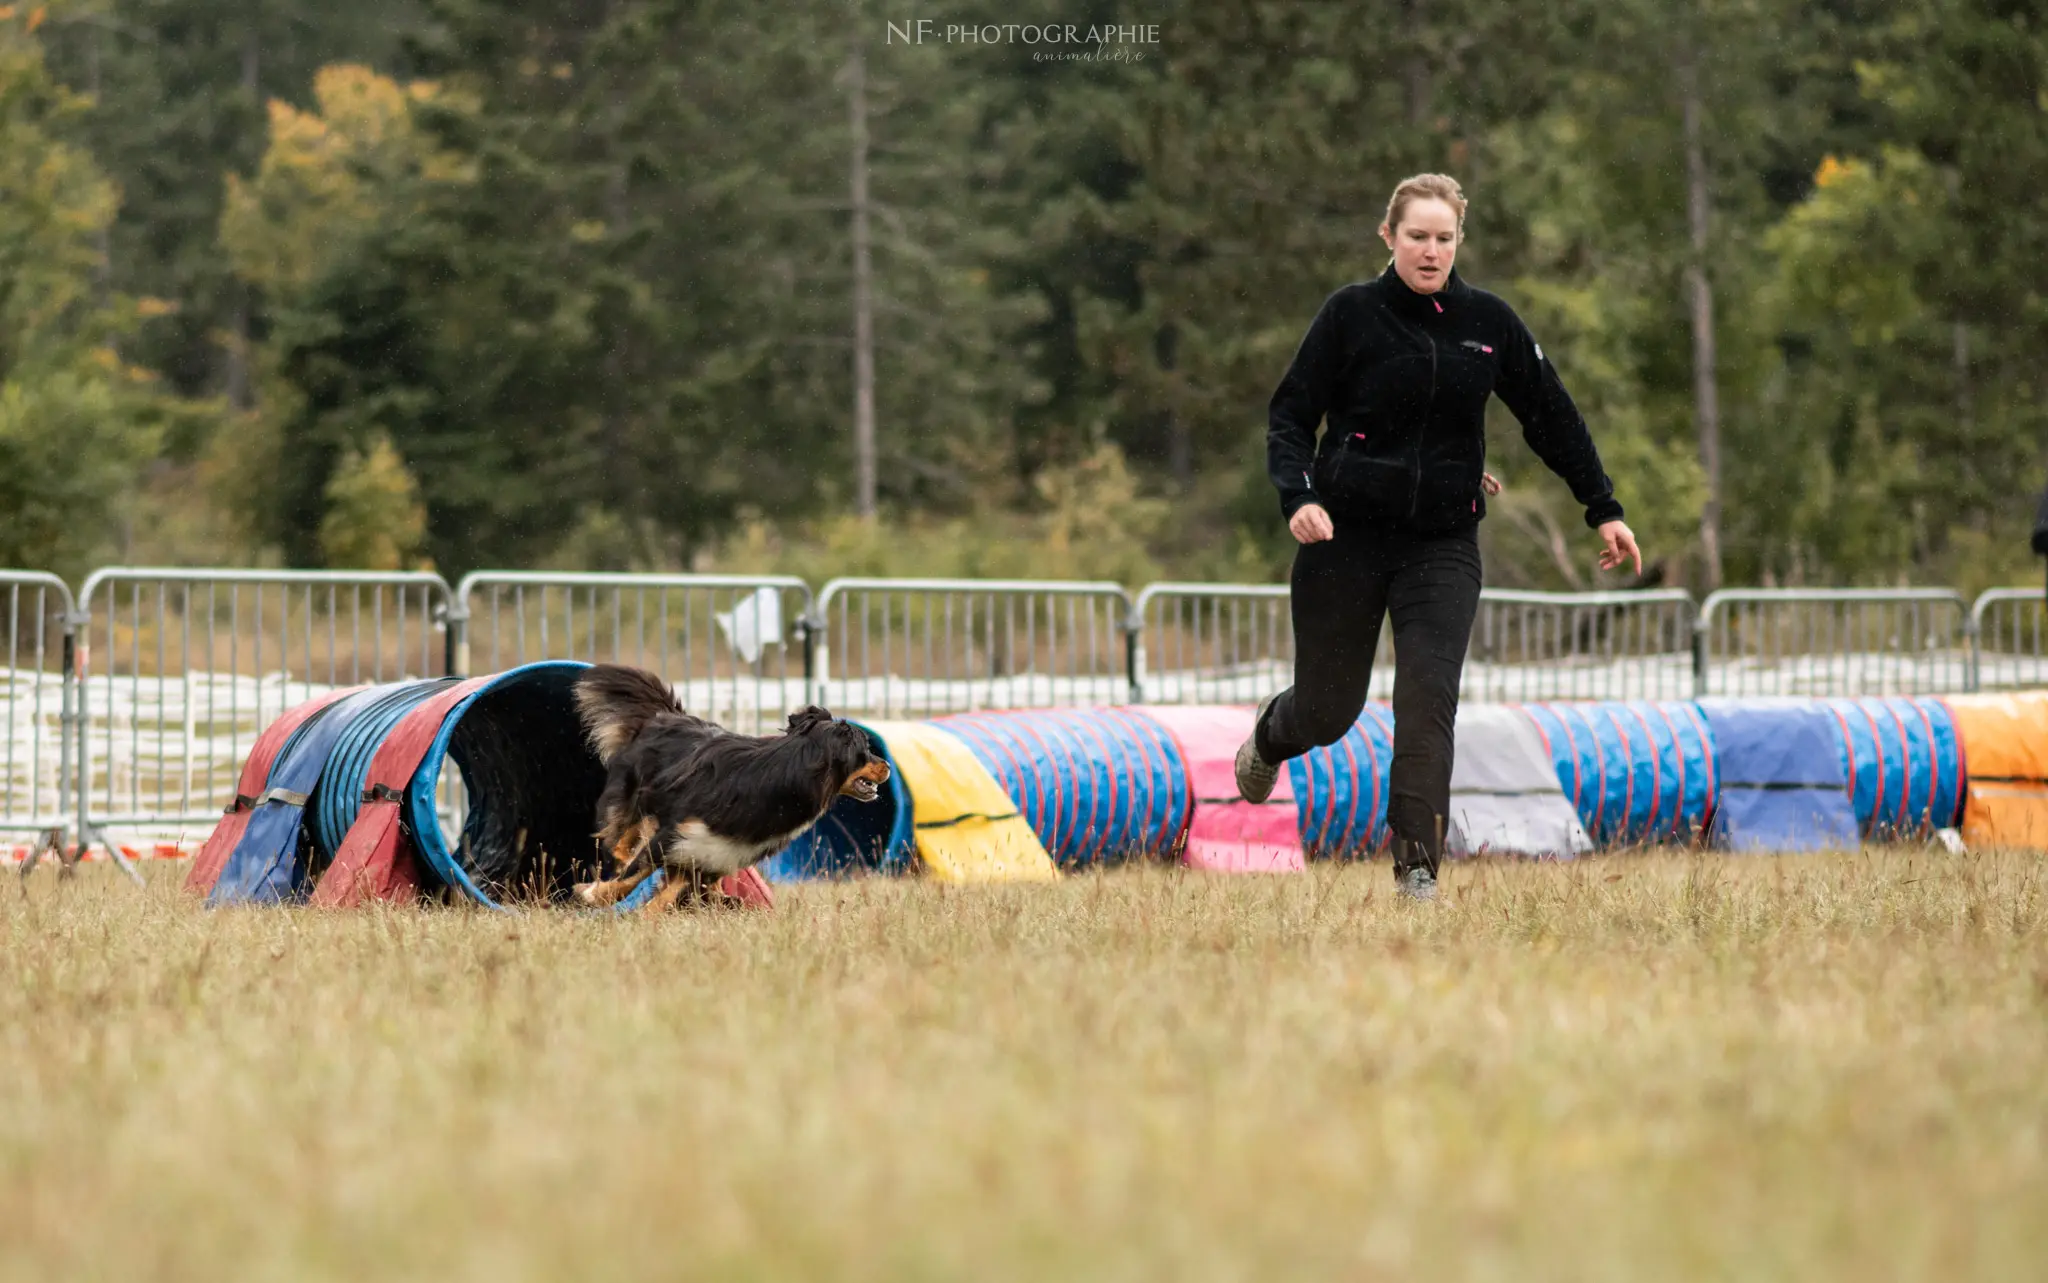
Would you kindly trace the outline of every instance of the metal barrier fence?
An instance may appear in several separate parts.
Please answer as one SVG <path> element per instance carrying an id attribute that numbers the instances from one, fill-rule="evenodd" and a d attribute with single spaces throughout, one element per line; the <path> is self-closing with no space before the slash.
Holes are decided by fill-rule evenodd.
<path id="1" fill-rule="evenodd" d="M 1138 593 L 1133 610 L 1137 622 L 1131 654 L 1131 699 L 1140 703 L 1250 703 L 1286 686 L 1292 679 L 1294 648 L 1287 585 L 1228 585 L 1172 582 L 1151 584 Z"/>
<path id="2" fill-rule="evenodd" d="M 1961 595 L 1946 589 L 1738 589 L 1713 592 L 1703 603 L 1695 633 L 1695 692 L 1698 696 L 1769 694 L 1822 696 L 1935 694 L 1969 689 L 1972 673 L 1969 605 Z"/>
<path id="3" fill-rule="evenodd" d="M 1624 593 L 1559 594 L 1488 589 L 1482 593 L 1463 676 L 1461 698 L 1474 702 L 1562 699 L 1685 698 L 1690 694 L 1693 602 L 1683 590 Z M 1133 652 L 1133 699 L 1158 703 L 1251 702 L 1291 682 L 1294 647 L 1286 586 L 1161 583 L 1146 587 L 1137 598 L 1138 633 Z M 1391 693 L 1395 666 L 1390 630 L 1382 629 L 1369 693 L 1383 699 Z"/>
<path id="4" fill-rule="evenodd" d="M 475 572 L 457 585 L 450 616 L 453 673 L 492 672 L 541 659 L 576 659 L 643 666 L 668 678 L 689 710 L 753 734 L 777 728 L 786 712 L 807 702 L 805 647 L 811 603 L 810 589 L 801 579 L 777 576 L 559 574 L 544 572 Z"/>
<path id="5" fill-rule="evenodd" d="M 610 660 L 652 668 L 670 679 L 689 708 L 741 729 L 764 731 L 804 701 L 875 716 L 1123 702 L 1251 702 L 1291 680 L 1294 645 L 1284 585 L 1152 584 L 1135 597 L 1107 582 L 835 579 L 817 594 L 791 577 L 477 572 L 452 592 L 438 575 L 113 567 L 93 572 L 75 598 L 55 575 L 0 571 L 9 626 L 5 700 L 8 728 L 0 832 L 52 831 L 73 817 L 87 843 L 106 825 L 199 837 L 213 824 L 257 733 L 284 709 L 331 687 L 505 668 L 542 657 Z M 2040 588 L 1989 590 L 1973 603 L 1943 589 L 1721 590 L 1695 608 L 1683 590 L 1573 595 L 1487 590 L 1475 624 L 1462 695 L 1469 700 L 1670 698 L 1742 694 L 1848 695 L 1930 693 L 2048 685 L 2048 614 Z M 1394 674 L 1389 638 L 1383 634 L 1372 692 L 1383 697 Z M 460 782 L 443 781 L 448 818 L 460 818 Z"/>
<path id="6" fill-rule="evenodd" d="M 76 665 L 79 827 L 88 838 L 108 825 L 203 837 L 233 792 L 240 765 L 261 730 L 283 710 L 328 689 L 442 674 L 446 648 L 442 635 L 449 590 L 435 574 L 134 568 L 118 567 L 94 571 L 82 588 Z"/>
<path id="7" fill-rule="evenodd" d="M 1992 589 L 1979 596 L 1971 609 L 1972 661 L 1970 690 L 1992 690 L 2048 686 L 2048 597 L 2039 589 Z"/>
<path id="8" fill-rule="evenodd" d="M 8 623 L 4 693 L 0 692 L 7 724 L 4 777 L 0 779 L 0 830 L 16 833 L 60 828 L 68 824 L 71 796 L 73 695 L 70 648 L 75 607 L 69 587 L 47 572 L 0 572 L 0 598 Z"/>
<path id="9" fill-rule="evenodd" d="M 813 698 L 835 710 L 884 716 L 921 715 L 991 709 L 1122 703 L 1130 699 L 1131 602 L 1121 586 L 1108 582 L 842 578 L 829 581 L 819 594 L 811 622 Z"/>
<path id="10" fill-rule="evenodd" d="M 1690 657 L 1695 604 L 1684 590 L 1566 594 L 1485 589 L 1470 644 L 1460 698 L 1474 702 L 1516 702 L 1538 700 L 1684 699 L 1691 694 Z"/>

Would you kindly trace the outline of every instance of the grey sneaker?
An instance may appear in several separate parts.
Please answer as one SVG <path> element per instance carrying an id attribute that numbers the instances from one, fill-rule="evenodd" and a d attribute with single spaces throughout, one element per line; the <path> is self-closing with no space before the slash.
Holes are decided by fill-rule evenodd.
<path id="1" fill-rule="evenodd" d="M 1397 892 L 1403 897 L 1420 901 L 1434 901 L 1437 897 L 1437 882 L 1435 876 L 1427 867 L 1418 866 L 1408 869 L 1397 881 Z"/>
<path id="2" fill-rule="evenodd" d="M 1436 900 L 1437 894 L 1436 859 L 1424 844 L 1396 837 L 1392 845 L 1393 869 L 1398 893 L 1403 897 L 1416 900 Z"/>
<path id="3" fill-rule="evenodd" d="M 1256 727 L 1261 723 L 1277 696 L 1276 692 L 1261 702 L 1255 715 L 1253 734 L 1249 735 L 1237 751 L 1234 763 L 1236 783 L 1242 800 L 1253 803 L 1262 803 L 1266 801 L 1276 785 L 1279 766 L 1265 761 L 1258 753 L 1256 747 Z"/>

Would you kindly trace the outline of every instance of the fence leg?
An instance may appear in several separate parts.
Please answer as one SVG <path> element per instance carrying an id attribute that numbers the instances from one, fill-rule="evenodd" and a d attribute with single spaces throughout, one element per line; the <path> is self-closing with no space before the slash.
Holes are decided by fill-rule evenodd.
<path id="1" fill-rule="evenodd" d="M 1978 626 L 1974 616 L 1965 616 L 1964 626 L 1966 647 L 1965 691 L 1971 693 L 1979 691 L 1981 684 L 1981 657 Z"/>
<path id="2" fill-rule="evenodd" d="M 67 611 L 63 618 L 63 667 L 57 679 L 57 813 L 60 817 L 67 802 L 75 801 L 84 817 L 84 793 L 65 789 L 78 789 L 78 777 L 84 773 L 84 739 L 79 729 L 85 721 L 78 714 L 78 628 L 83 621 L 77 611 Z M 63 824 L 54 824 L 42 832 L 28 858 L 20 864 L 20 875 L 25 882 L 43 859 L 45 851 L 56 861 L 58 877 L 70 877 L 75 862 L 63 858 Z M 80 836 L 80 851 L 84 851 L 84 836 Z M 74 743 L 79 752 L 74 757 Z"/>
<path id="3" fill-rule="evenodd" d="M 1142 629 L 1142 618 L 1134 614 L 1126 618 L 1124 625 L 1126 637 L 1126 667 L 1129 703 L 1136 705 L 1144 703 L 1144 672 L 1146 660 Z"/>
<path id="4" fill-rule="evenodd" d="M 67 801 L 79 800 L 81 794 L 66 789 L 75 789 L 74 761 L 82 761 L 83 745 L 78 743 L 80 758 L 73 758 L 74 739 L 78 734 L 79 720 L 76 715 L 77 684 L 76 663 L 76 611 L 62 616 L 59 725 L 60 762 L 57 786 L 58 814 L 63 815 Z M 64 857 L 64 828 L 61 823 L 44 830 L 18 872 L 25 882 L 47 850 L 56 859 L 62 876 L 69 876 L 73 867 Z"/>
<path id="5" fill-rule="evenodd" d="M 105 847 L 110 857 L 138 887 L 147 885 L 136 864 L 89 819 L 89 748 L 86 731 L 89 712 L 85 687 L 86 667 L 82 662 L 77 630 L 89 626 L 89 611 L 79 611 L 67 616 L 64 637 L 64 668 L 71 695 L 69 702 L 72 709 L 74 780 L 77 813 L 76 854 L 65 867 L 67 874 L 81 860 L 95 842 Z"/>
<path id="6" fill-rule="evenodd" d="M 1709 675 L 1708 642 L 1706 620 L 1695 620 L 1692 639 L 1693 687 L 1693 699 L 1705 698 L 1709 693 Z"/>
<path id="7" fill-rule="evenodd" d="M 458 678 L 468 678 L 469 655 L 467 637 L 468 612 L 465 604 L 450 599 L 445 609 L 444 626 L 444 671 L 447 676 Z"/>
<path id="8" fill-rule="evenodd" d="M 816 632 L 812 620 L 806 615 L 798 619 L 803 686 L 803 702 L 807 705 L 819 704 L 816 687 Z"/>

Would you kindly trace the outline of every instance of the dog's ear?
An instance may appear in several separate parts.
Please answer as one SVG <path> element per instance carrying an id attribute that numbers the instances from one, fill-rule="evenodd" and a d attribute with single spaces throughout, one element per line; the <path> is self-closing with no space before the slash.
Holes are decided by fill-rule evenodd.
<path id="1" fill-rule="evenodd" d="M 786 727 L 786 733 L 793 735 L 802 734 L 820 726 L 829 725 L 835 720 L 832 714 L 826 709 L 816 706 L 807 706 L 790 714 Z"/>

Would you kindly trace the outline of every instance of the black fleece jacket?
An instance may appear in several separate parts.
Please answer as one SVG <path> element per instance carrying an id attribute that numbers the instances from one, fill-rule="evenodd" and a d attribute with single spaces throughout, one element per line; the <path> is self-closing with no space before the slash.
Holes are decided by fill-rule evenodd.
<path id="1" fill-rule="evenodd" d="M 1453 269 L 1444 287 L 1431 296 L 1412 292 L 1390 265 L 1378 279 L 1342 286 L 1321 307 L 1270 402 L 1268 467 L 1286 517 L 1308 502 L 1323 504 L 1334 517 L 1420 533 L 1446 532 L 1470 526 L 1483 516 L 1484 414 L 1488 396 L 1497 393 L 1522 424 L 1525 438 L 1542 461 L 1567 482 L 1592 528 L 1624 516 L 1586 426 L 1555 370 L 1522 322 L 1502 299 L 1464 283 Z M 1316 430 L 1328 418 L 1319 446 Z"/>
<path id="2" fill-rule="evenodd" d="M 2044 492 L 2040 502 L 2032 535 L 2032 549 L 2038 555 L 2048 556 L 2048 492 Z"/>

